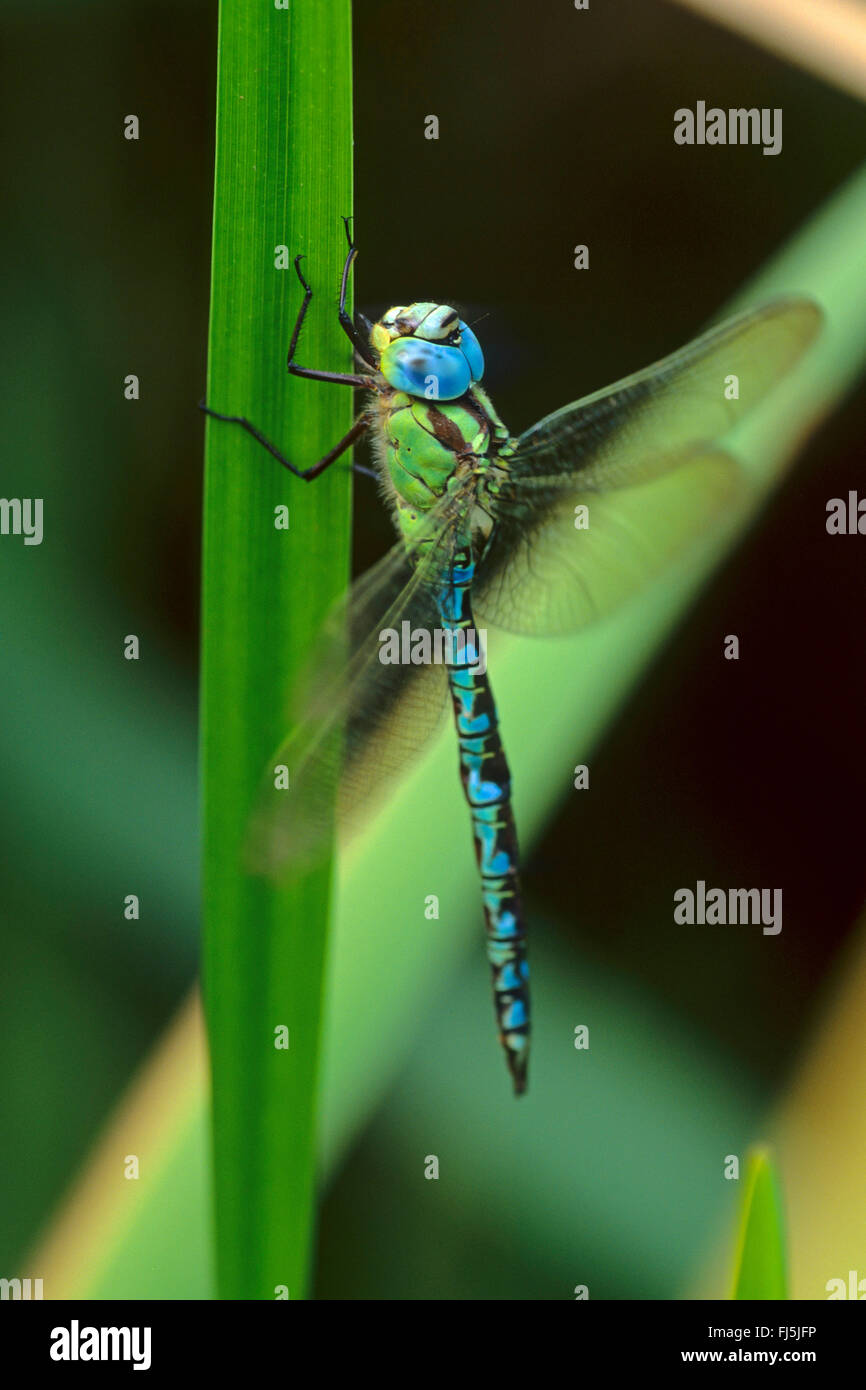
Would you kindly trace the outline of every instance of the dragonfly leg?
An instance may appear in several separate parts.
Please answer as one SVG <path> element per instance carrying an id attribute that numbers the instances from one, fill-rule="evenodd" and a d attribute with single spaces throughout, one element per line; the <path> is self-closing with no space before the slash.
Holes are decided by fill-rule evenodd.
<path id="1" fill-rule="evenodd" d="M 319 476 L 363 435 L 369 425 L 369 418 L 365 415 L 360 416 L 346 435 L 318 462 L 306 469 L 300 469 L 289 461 L 272 442 L 245 417 L 222 414 L 211 409 L 202 401 L 198 406 L 204 413 L 220 421 L 238 424 L 260 444 L 283 466 L 300 479 L 310 482 Z"/>
<path id="2" fill-rule="evenodd" d="M 342 273 L 339 303 L 339 317 L 341 325 L 352 344 L 355 351 L 366 364 L 375 369 L 377 365 L 377 360 L 370 347 L 369 343 L 359 331 L 345 307 L 349 274 L 358 253 L 353 241 L 350 229 L 351 218 L 345 216 L 343 219 L 348 246 L 348 250 Z"/>
<path id="3" fill-rule="evenodd" d="M 290 373 L 307 378 L 354 386 L 376 389 L 376 381 L 367 375 L 335 373 L 301 366 L 295 362 L 294 357 L 302 327 L 312 296 L 312 290 L 301 271 L 300 262 L 304 257 L 301 253 L 295 257 L 294 263 L 296 272 L 304 291 L 304 298 L 295 323 L 287 355 L 287 368 Z M 344 280 L 343 291 L 345 291 L 345 282 L 353 255 L 350 251 L 344 270 Z"/>

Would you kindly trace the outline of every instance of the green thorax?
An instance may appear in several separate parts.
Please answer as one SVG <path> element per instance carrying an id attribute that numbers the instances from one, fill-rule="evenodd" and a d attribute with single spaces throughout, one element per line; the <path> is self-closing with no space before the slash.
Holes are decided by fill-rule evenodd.
<path id="1" fill-rule="evenodd" d="M 507 459 L 515 446 L 484 390 L 476 382 L 463 397 L 453 401 L 427 400 L 394 390 L 379 393 L 384 463 L 400 530 L 410 540 L 426 513 L 448 490 L 450 480 L 469 468 L 480 481 L 505 471 Z"/>

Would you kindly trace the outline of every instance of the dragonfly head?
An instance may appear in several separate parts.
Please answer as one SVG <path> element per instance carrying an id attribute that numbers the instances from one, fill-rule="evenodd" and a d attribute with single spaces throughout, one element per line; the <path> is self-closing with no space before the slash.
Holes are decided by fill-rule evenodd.
<path id="1" fill-rule="evenodd" d="M 420 302 L 407 306 L 394 306 L 373 326 L 370 336 L 371 345 L 379 354 L 379 369 L 392 387 L 408 394 L 434 400 L 452 400 L 464 395 L 472 383 L 481 379 L 484 369 L 484 358 L 476 336 L 453 308 L 428 302 Z"/>

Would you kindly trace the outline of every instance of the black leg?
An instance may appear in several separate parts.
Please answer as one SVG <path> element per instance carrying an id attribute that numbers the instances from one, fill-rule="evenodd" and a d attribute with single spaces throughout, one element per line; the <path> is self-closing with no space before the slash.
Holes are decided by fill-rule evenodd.
<path id="1" fill-rule="evenodd" d="M 310 482 L 319 476 L 363 435 L 370 423 L 366 415 L 360 416 L 348 433 L 321 459 L 315 464 L 304 470 L 300 469 L 293 464 L 245 417 L 225 415 L 212 410 L 202 401 L 198 406 L 204 413 L 220 421 L 238 424 L 260 444 L 283 466 L 300 479 Z"/>
<path id="2" fill-rule="evenodd" d="M 360 358 L 373 368 L 377 368 L 377 359 L 371 348 L 368 340 L 357 329 L 345 306 L 349 274 L 358 253 L 351 236 L 350 227 L 350 218 L 343 217 L 348 247 L 348 251 L 342 273 L 339 304 L 339 317 L 341 325 Z"/>
<path id="3" fill-rule="evenodd" d="M 299 253 L 294 262 L 297 275 L 304 290 L 304 298 L 295 323 L 288 351 L 287 366 L 289 372 L 302 377 L 342 384 L 364 387 L 368 389 L 376 389 L 375 380 L 366 375 L 334 373 L 300 366 L 294 361 L 294 356 L 303 324 L 312 295 L 312 291 L 300 268 L 300 262 L 304 257 Z M 344 269 L 344 280 L 348 273 L 347 267 L 351 265 L 351 251 Z"/>

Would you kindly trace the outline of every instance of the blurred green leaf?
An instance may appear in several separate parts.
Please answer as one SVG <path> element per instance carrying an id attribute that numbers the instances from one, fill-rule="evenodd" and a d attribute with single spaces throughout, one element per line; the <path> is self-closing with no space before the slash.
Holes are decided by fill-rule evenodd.
<path id="1" fill-rule="evenodd" d="M 482 949 L 471 953 L 425 1014 L 415 1047 L 383 1106 L 345 1165 L 326 1206 L 318 1294 L 330 1298 L 574 1298 L 574 1285 L 587 1284 L 591 1298 L 665 1299 L 679 1296 L 684 1271 L 699 1257 L 709 1229 L 726 1219 L 731 1185 L 721 1181 L 719 1157 L 737 1142 L 744 1148 L 760 1119 L 760 1086 L 697 1025 L 677 1017 L 640 982 L 566 947 L 567 926 L 533 910 L 534 1072 L 529 1092 L 517 1105 L 501 1081 Z M 400 1238 L 388 1243 L 387 1257 L 365 1256 L 361 1270 L 352 1207 L 364 1202 L 364 1229 L 400 1230 Z M 440 1182 L 424 1181 L 424 1155 L 433 1152 L 440 1158 Z M 589 1027 L 589 1048 L 575 1048 L 575 1026 Z M 373 1179 L 387 1170 L 388 1183 Z"/>
<path id="2" fill-rule="evenodd" d="M 778 1179 L 769 1150 L 760 1148 L 749 1153 L 738 1249 L 735 1265 L 733 1298 L 737 1300 L 776 1300 L 788 1298 L 787 1264 L 782 1202 Z"/>

